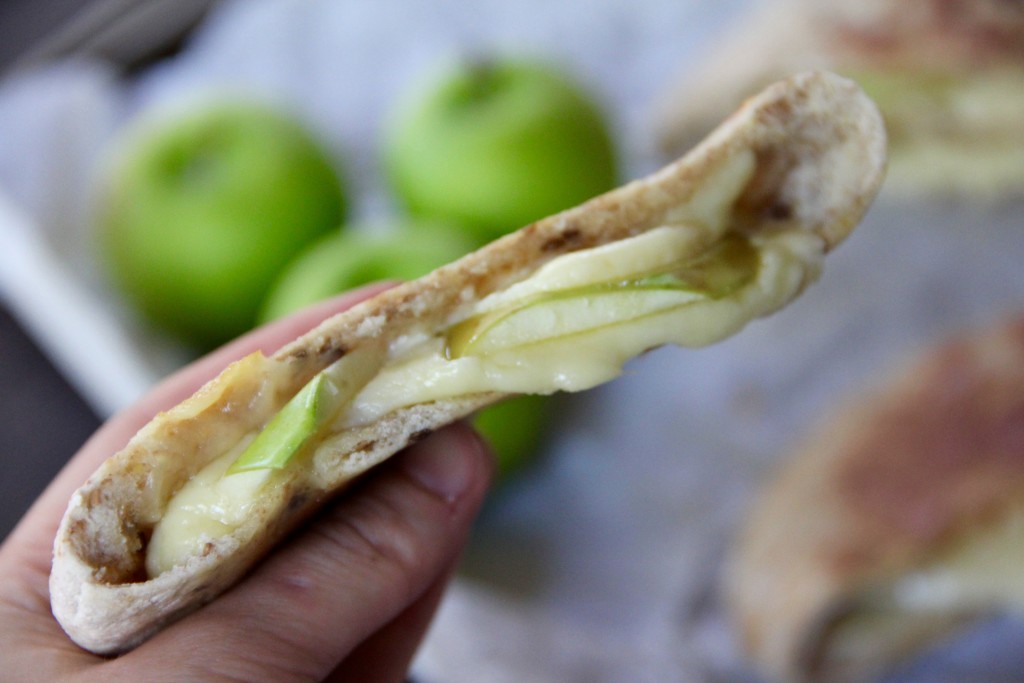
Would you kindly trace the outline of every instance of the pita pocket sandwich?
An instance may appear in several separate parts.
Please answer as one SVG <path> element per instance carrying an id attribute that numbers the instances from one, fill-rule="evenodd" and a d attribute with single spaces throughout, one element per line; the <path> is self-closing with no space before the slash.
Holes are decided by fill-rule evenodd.
<path id="1" fill-rule="evenodd" d="M 74 493 L 56 538 L 50 586 L 53 612 L 68 634 L 83 647 L 98 653 L 117 653 L 137 645 L 160 627 L 211 600 L 235 582 L 293 528 L 356 477 L 425 434 L 511 394 L 582 390 L 614 378 L 626 360 L 659 345 L 702 346 L 732 335 L 751 320 L 782 308 L 819 275 L 824 255 L 841 242 L 860 219 L 879 187 L 884 172 L 885 140 L 881 119 L 873 103 L 851 81 L 818 71 L 775 84 L 748 101 L 692 152 L 655 174 L 526 227 L 416 281 L 397 286 L 338 315 L 268 357 L 256 353 L 237 362 L 183 403 L 157 416 Z"/>
<path id="2" fill-rule="evenodd" d="M 855 398 L 816 428 L 753 507 L 728 564 L 725 583 L 728 602 L 751 660 L 780 681 L 870 681 L 889 667 L 947 639 L 981 617 L 1024 610 L 1024 362 L 1024 317 L 1018 316 L 983 329 L 972 330 L 931 349 L 873 391 Z"/>

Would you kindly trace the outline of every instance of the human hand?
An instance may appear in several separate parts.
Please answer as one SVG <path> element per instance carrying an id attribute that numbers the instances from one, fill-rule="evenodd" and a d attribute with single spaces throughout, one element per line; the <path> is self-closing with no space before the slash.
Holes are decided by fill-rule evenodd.
<path id="1" fill-rule="evenodd" d="M 71 494 L 107 457 L 121 448 L 153 415 L 180 402 L 229 363 L 256 350 L 272 351 L 306 331 L 324 318 L 382 290 L 380 286 L 354 291 L 248 334 L 171 376 L 135 405 L 112 418 L 75 455 L 25 515 L 0 548 L 0 678 L 13 681 L 188 680 L 217 681 L 314 681 L 325 680 L 402 681 L 442 594 L 493 475 L 493 461 L 482 440 L 461 423 L 441 430 L 384 463 L 287 541 L 233 589 L 119 658 L 102 658 L 82 650 L 66 636 L 50 612 L 48 582 L 54 536 Z"/>

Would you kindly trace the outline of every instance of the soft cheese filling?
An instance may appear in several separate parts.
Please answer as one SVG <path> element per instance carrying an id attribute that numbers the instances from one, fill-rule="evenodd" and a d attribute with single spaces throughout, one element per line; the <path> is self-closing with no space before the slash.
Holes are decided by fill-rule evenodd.
<path id="1" fill-rule="evenodd" d="M 563 257 L 516 288 L 485 298 L 475 313 L 438 336 L 424 340 L 411 351 L 384 368 L 355 399 L 338 426 L 349 427 L 369 423 L 398 408 L 454 396 L 496 391 L 507 393 L 546 393 L 585 390 L 616 377 L 626 361 L 653 347 L 668 344 L 691 347 L 709 344 L 735 332 L 754 312 L 762 314 L 787 302 L 807 280 L 806 264 L 822 252 L 818 239 L 778 239 L 757 245 L 741 237 L 728 237 L 674 272 L 650 274 L 614 273 L 611 280 L 601 262 L 618 251 L 633 258 L 639 250 L 655 258 L 686 253 L 690 233 L 683 227 L 662 227 L 628 240 L 594 250 L 594 261 L 587 265 L 588 252 Z M 586 284 L 564 284 L 557 276 L 565 266 L 601 278 Z"/>
<path id="2" fill-rule="evenodd" d="M 439 400 L 490 392 L 543 394 L 587 389 L 616 377 L 627 360 L 665 343 L 688 347 L 707 345 L 735 333 L 749 320 L 772 312 L 792 299 L 819 274 L 825 246 L 821 237 L 794 227 L 751 237 L 726 232 L 725 212 L 753 173 L 753 156 L 743 153 L 721 171 L 716 193 L 704 193 L 671 217 L 671 223 L 613 243 L 557 257 L 520 282 L 483 299 L 440 331 L 415 333 L 398 338 L 386 348 L 351 353 L 315 377 L 260 432 L 205 467 L 171 498 L 148 543 L 146 562 L 148 575 L 156 576 L 201 554 L 207 545 L 239 528 L 254 500 L 281 479 L 281 469 L 304 466 L 315 447 L 356 426 L 367 425 L 398 409 Z"/>

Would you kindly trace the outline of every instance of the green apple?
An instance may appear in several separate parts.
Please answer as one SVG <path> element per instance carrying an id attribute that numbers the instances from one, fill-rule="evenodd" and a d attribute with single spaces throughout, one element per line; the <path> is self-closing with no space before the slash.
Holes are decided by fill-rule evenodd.
<path id="1" fill-rule="evenodd" d="M 472 420 L 472 425 L 491 446 L 497 459 L 499 480 L 506 479 L 519 471 L 537 455 L 543 444 L 543 440 L 552 420 L 553 399 L 546 396 L 524 395 L 511 398 L 478 412 Z"/>
<path id="2" fill-rule="evenodd" d="M 210 348 L 251 328 L 267 291 L 285 264 L 311 241 L 341 225 L 346 205 L 341 182 L 331 158 L 308 131 L 289 115 L 253 102 L 221 101 L 146 118 L 125 134 L 102 178 L 97 222 L 100 248 L 113 279 L 127 297 L 149 320 L 198 348 Z"/>
<path id="3" fill-rule="evenodd" d="M 385 167 L 394 192 L 412 214 L 459 222 L 482 243 L 541 218 L 573 206 L 612 188 L 617 180 L 615 155 L 606 117 L 595 101 L 571 78 L 552 65 L 510 60 L 460 62 L 399 106 L 385 133 Z"/>
<path id="4" fill-rule="evenodd" d="M 267 322 L 344 291 L 380 280 L 411 280 L 426 274 L 436 268 L 461 257 L 473 249 L 473 243 L 458 229 L 432 222 L 406 221 L 392 226 L 351 226 L 342 231 L 325 237 L 306 248 L 286 267 L 269 293 L 260 316 L 261 321 Z"/>

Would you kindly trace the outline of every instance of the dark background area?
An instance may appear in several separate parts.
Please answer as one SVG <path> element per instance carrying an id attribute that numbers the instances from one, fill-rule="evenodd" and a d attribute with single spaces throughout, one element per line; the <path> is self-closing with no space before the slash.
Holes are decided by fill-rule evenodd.
<path id="1" fill-rule="evenodd" d="M 3 0 L 0 4 L 0 67 L 6 70 L 22 56 L 44 41 L 55 29 L 63 25 L 90 4 L 87 0 Z"/>
<path id="2" fill-rule="evenodd" d="M 5 308 L 0 307 L 0 383 L 3 389 L 0 393 L 0 455 L 3 459 L 0 480 L 0 536 L 5 537 L 31 503 L 69 458 L 99 425 L 99 419 L 54 368 Z"/>
<path id="3" fill-rule="evenodd" d="M 21 516 L 50 480 L 100 422 L 93 412 L 52 366 L 4 306 L 0 304 L 0 450 L 0 537 L 5 538 Z M 4 0 L 0 5 L 0 68 L 5 72 L 52 31 L 66 22 L 88 3 L 83 0 Z"/>
<path id="4" fill-rule="evenodd" d="M 101 423 L 94 412 L 62 377 L 0 300 L 0 539 L 5 537 L 57 472 Z M 14 70 L 74 54 L 98 55 L 130 71 L 172 53 L 216 0 L 0 0 L 0 79 Z"/>

